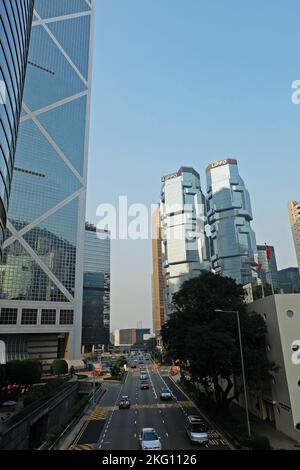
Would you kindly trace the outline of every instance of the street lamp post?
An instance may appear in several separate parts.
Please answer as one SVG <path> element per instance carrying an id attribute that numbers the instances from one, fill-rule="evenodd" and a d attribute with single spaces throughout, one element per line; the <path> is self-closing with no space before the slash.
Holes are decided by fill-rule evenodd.
<path id="1" fill-rule="evenodd" d="M 93 366 L 93 389 L 92 402 L 94 406 L 95 404 L 95 372 L 94 363 Z"/>
<path id="2" fill-rule="evenodd" d="M 247 423 L 248 433 L 249 437 L 251 437 L 251 431 L 249 415 L 248 402 L 246 383 L 243 352 L 241 331 L 240 324 L 239 311 L 227 311 L 218 309 L 214 311 L 217 313 L 232 313 L 236 314 L 237 318 L 238 332 L 240 349 L 241 359 L 242 375 L 244 390 L 245 402 L 245 406 Z"/>

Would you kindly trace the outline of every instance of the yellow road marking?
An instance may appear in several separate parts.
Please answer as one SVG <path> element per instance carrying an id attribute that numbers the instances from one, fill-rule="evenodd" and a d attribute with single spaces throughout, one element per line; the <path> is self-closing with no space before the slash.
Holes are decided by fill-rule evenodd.
<path id="1" fill-rule="evenodd" d="M 89 451 L 93 450 L 93 445 L 91 444 L 82 444 L 84 445 L 79 445 L 75 446 L 72 450 L 78 450 L 76 451 L 85 450 Z"/>

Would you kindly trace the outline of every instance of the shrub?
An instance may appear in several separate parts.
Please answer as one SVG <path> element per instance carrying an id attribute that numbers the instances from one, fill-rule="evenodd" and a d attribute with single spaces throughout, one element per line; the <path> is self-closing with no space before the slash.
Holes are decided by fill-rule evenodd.
<path id="1" fill-rule="evenodd" d="M 68 366 L 67 362 L 63 359 L 56 359 L 52 362 L 51 369 L 53 374 L 57 374 L 58 375 L 63 374 L 67 374 L 68 372 Z"/>
<path id="2" fill-rule="evenodd" d="M 254 434 L 251 438 L 247 437 L 246 439 L 240 439 L 240 441 L 239 441 L 241 445 L 249 448 L 255 450 L 266 450 L 271 449 L 270 443 L 268 438 L 267 437 L 256 434 Z"/>

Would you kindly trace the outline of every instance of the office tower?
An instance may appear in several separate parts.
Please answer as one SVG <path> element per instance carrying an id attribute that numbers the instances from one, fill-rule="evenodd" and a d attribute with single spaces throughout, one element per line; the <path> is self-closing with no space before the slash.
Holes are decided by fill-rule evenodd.
<path id="1" fill-rule="evenodd" d="M 83 279 L 83 263 L 88 147 L 91 80 L 93 24 L 94 17 L 93 2 L 79 1 L 36 0 L 33 21 L 16 155 L 6 237 L 0 269 L 0 309 L 1 338 L 6 342 L 8 357 L 37 357 L 46 365 L 56 357 L 65 357 L 72 360 L 80 357 L 81 345 Z"/>
<path id="2" fill-rule="evenodd" d="M 162 249 L 162 232 L 160 220 L 160 211 L 158 207 L 153 214 L 152 221 L 152 254 L 153 262 L 152 285 L 152 300 L 153 322 L 153 331 L 157 338 L 160 336 L 160 331 L 162 326 L 165 322 L 166 308 L 166 295 L 165 276 L 163 268 Z"/>
<path id="3" fill-rule="evenodd" d="M 275 251 L 273 246 L 257 245 L 258 261 L 260 265 L 259 276 L 262 282 L 265 284 L 273 285 L 274 291 L 279 293 L 280 289 L 276 257 Z M 268 253 L 268 248 L 269 250 L 269 256 Z"/>
<path id="4" fill-rule="evenodd" d="M 85 234 L 84 253 L 83 309 L 82 318 L 82 344 L 84 353 L 89 352 L 95 349 L 107 348 L 109 343 L 110 323 L 110 254 L 111 246 L 110 233 L 103 230 L 96 230 L 96 227 L 90 224 L 86 224 Z"/>
<path id="5" fill-rule="evenodd" d="M 17 138 L 22 101 L 30 38 L 34 0 L 0 0 L 0 175 L 0 250 L 5 237 L 5 231 L 13 171 Z"/>
<path id="6" fill-rule="evenodd" d="M 170 305 L 172 301 L 172 296 L 181 286 L 184 281 L 199 275 L 210 268 L 207 239 L 205 232 L 206 215 L 205 212 L 205 199 L 201 190 L 199 174 L 192 168 L 186 167 L 181 167 L 177 172 L 163 177 L 162 181 L 161 202 L 160 206 L 163 241 L 163 259 L 166 281 L 167 313 L 170 312 Z"/>
<path id="7" fill-rule="evenodd" d="M 252 213 L 249 194 L 242 179 L 239 174 L 237 160 L 231 159 L 226 159 L 211 164 L 207 167 L 206 174 L 207 174 L 208 222 L 210 226 L 211 236 L 210 240 L 211 254 L 211 261 L 214 272 L 234 279 L 240 284 L 245 285 L 249 283 L 257 283 L 255 272 L 250 267 L 257 262 L 256 245 L 255 235 L 251 227 Z"/>
<path id="8" fill-rule="evenodd" d="M 288 205 L 288 208 L 290 221 L 293 237 L 295 248 L 297 259 L 299 270 L 300 268 L 300 202 L 296 201 L 290 201 Z"/>
<path id="9" fill-rule="evenodd" d="M 289 293 L 300 293 L 300 277 L 299 268 L 295 267 L 288 267 L 290 268 L 283 269 L 278 271 L 278 275 L 280 288 L 283 292 L 284 293 L 288 294 Z"/>

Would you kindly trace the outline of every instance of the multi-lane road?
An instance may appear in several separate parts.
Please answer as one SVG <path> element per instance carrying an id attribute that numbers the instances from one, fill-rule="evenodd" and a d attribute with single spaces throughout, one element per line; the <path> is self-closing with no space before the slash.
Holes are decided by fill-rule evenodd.
<path id="1" fill-rule="evenodd" d="M 199 412 L 185 394 L 183 394 L 168 375 L 161 373 L 151 361 L 146 361 L 145 365 L 149 378 L 149 390 L 140 390 L 140 368 L 130 369 L 124 384 L 104 384 L 107 391 L 87 422 L 78 435 L 73 444 L 72 449 L 93 450 L 139 450 L 139 433 L 143 427 L 153 427 L 160 436 L 163 450 L 195 450 L 195 446 L 190 443 L 185 430 L 188 414 L 199 414 Z M 198 447 L 203 450 L 216 449 L 224 450 L 230 448 L 228 444 L 216 430 L 207 422 L 210 438 L 208 446 Z M 160 389 L 166 385 L 174 395 L 172 401 L 161 401 L 159 394 Z M 122 395 L 128 395 L 131 401 L 131 409 L 119 410 L 118 403 Z"/>

